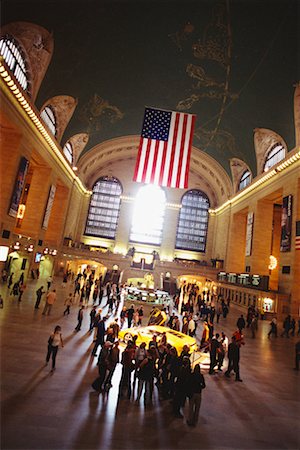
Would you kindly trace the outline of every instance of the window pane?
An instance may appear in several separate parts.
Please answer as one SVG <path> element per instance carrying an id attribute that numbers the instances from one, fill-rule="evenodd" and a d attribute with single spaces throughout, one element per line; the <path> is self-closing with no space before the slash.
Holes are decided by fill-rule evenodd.
<path id="1" fill-rule="evenodd" d="M 120 197 L 122 190 L 120 182 L 116 179 L 112 177 L 101 177 L 95 184 L 93 188 L 93 192 L 90 204 L 85 232 L 86 235 L 115 239 L 116 231 L 118 222 L 120 206 Z"/>
<path id="2" fill-rule="evenodd" d="M 283 159 L 285 158 L 285 150 L 283 146 L 281 144 L 277 143 L 272 147 L 267 156 L 264 168 L 264 171 L 266 171 Z"/>
<path id="3" fill-rule="evenodd" d="M 51 107 L 50 106 L 46 106 L 42 111 L 40 114 L 41 117 L 53 135 L 56 136 L 56 121 L 54 113 Z"/>
<path id="4" fill-rule="evenodd" d="M 208 222 L 208 217 L 209 201 L 207 195 L 197 190 L 188 191 L 184 196 L 183 195 L 177 230 L 175 247 L 178 249 L 192 250 L 194 251 L 205 252 L 207 232 Z"/>
<path id="5" fill-rule="evenodd" d="M 17 43 L 11 36 L 5 36 L 0 39 L 0 54 L 4 59 L 9 68 L 20 84 L 22 88 L 26 91 L 28 88 L 28 81 L 27 77 L 25 61 L 21 53 L 21 49 L 19 47 Z"/>

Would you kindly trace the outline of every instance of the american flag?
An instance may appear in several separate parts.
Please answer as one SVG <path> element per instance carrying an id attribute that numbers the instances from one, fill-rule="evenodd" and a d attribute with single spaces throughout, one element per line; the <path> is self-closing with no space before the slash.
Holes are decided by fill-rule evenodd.
<path id="1" fill-rule="evenodd" d="M 181 113 L 150 108 L 146 108 L 136 164 L 133 181 L 162 186 L 176 188 L 187 188 L 193 133 L 196 116 L 191 114 Z"/>
<path id="2" fill-rule="evenodd" d="M 295 250 L 300 250 L 300 221 L 297 221 L 296 224 L 296 228 L 295 245 Z"/>

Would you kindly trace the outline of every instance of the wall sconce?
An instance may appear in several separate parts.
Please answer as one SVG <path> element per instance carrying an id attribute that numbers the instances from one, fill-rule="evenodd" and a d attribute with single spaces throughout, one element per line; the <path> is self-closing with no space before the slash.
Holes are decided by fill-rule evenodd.
<path id="1" fill-rule="evenodd" d="M 28 252 L 33 252 L 34 248 L 34 245 L 32 244 L 30 244 L 27 249 Z"/>
<path id="2" fill-rule="evenodd" d="M 269 264 L 268 268 L 270 269 L 268 270 L 274 270 L 277 266 L 277 258 L 272 255 L 270 255 Z"/>
<path id="3" fill-rule="evenodd" d="M 49 249 L 47 248 L 45 248 L 43 252 L 46 256 L 49 252 Z"/>
<path id="4" fill-rule="evenodd" d="M 20 243 L 18 242 L 16 242 L 13 247 L 15 251 L 16 250 L 19 250 L 20 248 Z"/>

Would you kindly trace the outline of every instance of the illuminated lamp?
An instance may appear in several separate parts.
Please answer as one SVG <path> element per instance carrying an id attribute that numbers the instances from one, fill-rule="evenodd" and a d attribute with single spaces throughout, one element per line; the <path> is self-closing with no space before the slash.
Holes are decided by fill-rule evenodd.
<path id="1" fill-rule="evenodd" d="M 9 247 L 7 246 L 0 246 L 0 261 L 4 262 L 5 261 L 6 261 L 9 249 Z"/>
<path id="2" fill-rule="evenodd" d="M 277 258 L 272 255 L 270 255 L 269 262 L 269 267 L 268 265 L 269 270 L 274 270 L 277 266 Z"/>
<path id="3" fill-rule="evenodd" d="M 19 219 L 23 219 L 24 217 L 26 207 L 25 204 L 20 204 L 18 208 L 17 214 L 17 218 Z"/>
<path id="4" fill-rule="evenodd" d="M 20 243 L 18 242 L 16 242 L 13 247 L 15 250 L 19 250 L 20 248 Z"/>
<path id="5" fill-rule="evenodd" d="M 78 167 L 74 166 L 72 167 L 73 171 L 77 171 L 78 169 Z"/>
<path id="6" fill-rule="evenodd" d="M 55 249 L 49 252 L 52 256 L 56 256 L 57 254 L 57 250 Z"/>
<path id="7" fill-rule="evenodd" d="M 47 248 L 45 248 L 43 252 L 44 254 L 48 254 L 49 253 L 49 249 Z"/>
<path id="8" fill-rule="evenodd" d="M 33 252 L 34 248 L 34 245 L 32 244 L 30 244 L 27 249 L 28 252 Z"/>

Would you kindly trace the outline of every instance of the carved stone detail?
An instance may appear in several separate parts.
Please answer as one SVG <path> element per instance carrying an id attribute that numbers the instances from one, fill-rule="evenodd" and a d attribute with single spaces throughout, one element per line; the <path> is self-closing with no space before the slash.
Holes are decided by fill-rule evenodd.
<path id="1" fill-rule="evenodd" d="M 46 106 L 50 106 L 53 108 L 57 123 L 56 124 L 57 133 L 56 136 L 56 140 L 60 143 L 61 139 L 66 128 L 72 116 L 77 105 L 77 100 L 70 96 L 61 95 L 63 96 L 57 96 L 50 99 L 45 102 L 42 107 L 41 112 Z"/>
<path id="2" fill-rule="evenodd" d="M 278 134 L 272 130 L 267 129 L 263 128 L 254 128 L 254 145 L 256 154 L 257 166 L 257 175 L 263 174 L 266 157 L 272 146 L 279 142 L 285 149 L 285 152 L 287 152 L 287 146 L 283 138 Z"/>

